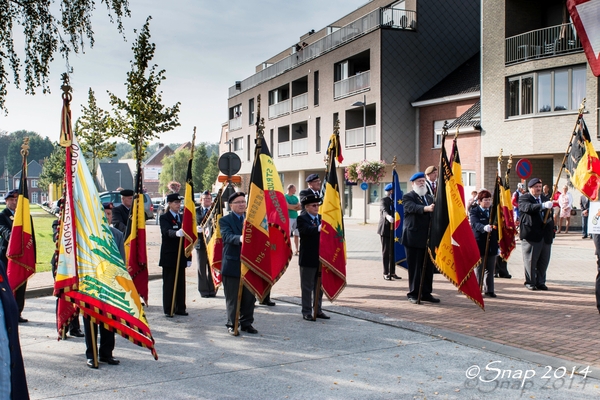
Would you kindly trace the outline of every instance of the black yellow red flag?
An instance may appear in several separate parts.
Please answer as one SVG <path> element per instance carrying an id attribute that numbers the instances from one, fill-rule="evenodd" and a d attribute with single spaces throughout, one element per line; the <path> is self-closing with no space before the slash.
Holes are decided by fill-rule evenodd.
<path id="1" fill-rule="evenodd" d="M 600 188 L 600 161 L 591 141 L 588 129 L 582 116 L 580 115 L 572 145 L 566 161 L 566 171 L 570 178 L 571 183 L 577 189 L 591 200 L 595 202 L 598 198 L 598 191 Z"/>
<path id="2" fill-rule="evenodd" d="M 223 244 L 219 225 L 219 221 L 223 216 L 223 200 L 222 198 L 223 188 L 221 188 L 218 193 L 207 215 L 204 219 L 202 227 L 203 234 L 203 238 L 205 242 L 208 260 L 211 270 L 212 277 L 215 288 L 219 286 L 222 280 L 221 271 Z"/>
<path id="3" fill-rule="evenodd" d="M 188 162 L 188 167 L 186 177 L 186 186 L 184 198 L 184 210 L 182 223 L 182 227 L 184 234 L 184 248 L 186 257 L 190 257 L 193 251 L 195 245 L 198 239 L 197 231 L 196 210 L 194 199 L 194 194 L 192 174 L 192 158 Z"/>
<path id="4" fill-rule="evenodd" d="M 131 232 L 125 242 L 125 247 L 127 260 L 127 268 L 139 294 L 148 305 L 148 282 L 149 278 L 147 254 L 145 216 L 141 164 L 136 173 L 136 192 L 132 206 L 132 212 L 130 221 L 131 227 L 126 231 Z"/>

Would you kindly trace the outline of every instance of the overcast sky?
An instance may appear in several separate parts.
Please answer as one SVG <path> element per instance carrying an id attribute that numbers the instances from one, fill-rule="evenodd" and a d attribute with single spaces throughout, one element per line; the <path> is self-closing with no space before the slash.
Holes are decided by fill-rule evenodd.
<path id="1" fill-rule="evenodd" d="M 125 80 L 133 56 L 131 48 L 135 38 L 133 29 L 141 29 L 148 15 L 153 16 L 150 25 L 151 41 L 157 45 L 153 62 L 166 71 L 166 80 L 159 86 L 163 93 L 163 102 L 167 107 L 181 101 L 179 120 L 181 126 L 168 133 L 164 133 L 158 141 L 172 143 L 191 140 L 193 127 L 197 126 L 197 142 L 218 142 L 221 124 L 227 121 L 227 99 L 229 87 L 253 74 L 257 65 L 288 47 L 298 42 L 300 36 L 313 29 L 318 30 L 368 2 L 367 0 L 308 0 L 300 1 L 278 0 L 232 0 L 228 1 L 190 0 L 130 0 L 132 17 L 124 21 L 127 43 L 122 39 L 115 26 L 109 23 L 102 3 L 96 2 L 98 8 L 92 17 L 96 43 L 93 48 L 86 47 L 85 54 L 71 55 L 70 64 L 74 70 L 70 80 L 73 90 L 73 121 L 81 115 L 81 104 L 87 104 L 87 92 L 90 87 L 94 90 L 100 107 L 109 110 L 107 89 L 123 99 L 126 95 Z M 51 69 L 50 86 L 52 93 L 44 95 L 40 92 L 34 96 L 27 95 L 10 85 L 6 103 L 9 115 L 0 114 L 0 131 L 11 132 L 22 129 L 36 132 L 55 141 L 59 136 L 61 103 L 60 90 L 60 74 L 65 71 L 65 61 L 57 55 Z"/>

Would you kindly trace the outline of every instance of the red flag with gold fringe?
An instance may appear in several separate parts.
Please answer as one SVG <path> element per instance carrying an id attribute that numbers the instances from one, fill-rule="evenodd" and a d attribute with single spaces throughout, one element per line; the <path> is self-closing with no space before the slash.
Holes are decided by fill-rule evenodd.
<path id="1" fill-rule="evenodd" d="M 149 274 L 148 267 L 146 237 L 146 229 L 142 177 L 141 164 L 138 163 L 138 168 L 136 174 L 136 192 L 132 206 L 132 210 L 131 219 L 127 222 L 131 224 L 130 235 L 126 239 L 125 244 L 127 267 L 129 273 L 139 294 L 144 300 L 145 304 L 148 304 L 148 296 L 149 292 L 148 287 Z"/>

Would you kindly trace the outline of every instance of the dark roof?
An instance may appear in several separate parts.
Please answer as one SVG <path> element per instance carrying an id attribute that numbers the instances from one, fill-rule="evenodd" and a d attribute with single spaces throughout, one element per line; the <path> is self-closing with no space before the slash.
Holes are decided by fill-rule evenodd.
<path id="1" fill-rule="evenodd" d="M 163 146 L 150 156 L 143 164 L 143 166 L 152 165 L 161 165 L 162 163 L 162 159 L 166 156 L 173 154 L 175 152 L 168 146 Z"/>
<path id="2" fill-rule="evenodd" d="M 477 127 L 481 125 L 481 113 L 480 115 L 481 108 L 481 104 L 479 99 L 478 101 L 460 116 L 454 121 L 448 125 L 448 128 L 452 128 L 456 127 L 467 126 Z"/>
<path id="3" fill-rule="evenodd" d="M 27 178 L 37 178 L 41 175 L 42 167 L 37 161 L 33 160 L 28 163 L 27 168 Z M 22 170 L 15 174 L 13 178 L 15 179 L 19 179 L 21 178 Z"/>
<path id="4" fill-rule="evenodd" d="M 451 96 L 476 92 L 480 91 L 480 52 L 472 57 L 444 78 L 414 102 L 430 100 Z"/>
<path id="5" fill-rule="evenodd" d="M 125 189 L 133 189 L 133 177 L 127 163 L 100 163 L 99 166 L 100 172 L 104 182 L 105 190 L 115 190 L 120 186 Z M 121 171 L 119 175 L 118 171 Z"/>

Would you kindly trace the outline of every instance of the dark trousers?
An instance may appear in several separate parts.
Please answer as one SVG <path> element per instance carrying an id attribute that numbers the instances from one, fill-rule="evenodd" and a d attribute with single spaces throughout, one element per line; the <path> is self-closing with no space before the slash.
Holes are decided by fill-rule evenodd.
<path id="1" fill-rule="evenodd" d="M 93 359 L 95 350 L 92 341 L 92 337 L 97 340 L 98 324 L 100 327 L 100 338 L 99 357 L 106 358 L 111 358 L 115 345 L 115 333 L 106 329 L 103 324 L 99 324 L 91 323 L 90 317 L 84 316 L 83 320 L 86 348 L 86 359 Z M 93 327 L 93 334 L 92 331 L 92 325 Z"/>
<path id="2" fill-rule="evenodd" d="M 300 267 L 301 300 L 302 306 L 302 315 L 312 316 L 313 314 L 314 301 L 317 289 L 318 268 Z M 321 307 L 323 292 L 324 291 L 320 290 L 318 302 L 318 307 L 317 314 L 322 313 Z"/>
<path id="3" fill-rule="evenodd" d="M 222 280 L 226 304 L 227 321 L 226 326 L 233 327 L 236 319 L 237 303 L 240 281 L 240 277 L 233 277 L 223 275 Z M 250 290 L 243 286 L 242 291 L 242 296 L 240 305 L 239 324 L 242 328 L 249 326 L 254 322 L 254 307 L 256 299 Z"/>
<path id="4" fill-rule="evenodd" d="M 600 235 L 598 234 L 594 234 L 593 236 L 593 240 L 595 245 L 596 251 L 595 253 L 597 257 L 597 272 L 595 289 L 596 303 L 598 311 L 600 312 Z"/>
<path id="5" fill-rule="evenodd" d="M 588 217 L 586 216 L 582 216 L 582 236 L 588 236 Z"/>
<path id="6" fill-rule="evenodd" d="M 26 282 L 18 288 L 15 292 L 15 297 L 17 304 L 19 312 L 20 316 L 22 312 L 23 311 L 25 302 L 25 298 L 27 282 Z"/>
<path id="7" fill-rule="evenodd" d="M 176 269 L 173 267 L 162 267 L 163 289 L 163 309 L 164 313 L 170 315 L 173 298 L 173 293 L 175 282 Z M 185 301 L 186 297 L 185 278 L 185 268 L 180 265 L 177 280 L 177 286 L 176 291 L 174 312 L 186 312 L 186 305 Z"/>
<path id="8" fill-rule="evenodd" d="M 210 266 L 208 262 L 208 257 L 205 249 L 204 248 L 200 249 L 196 249 L 197 260 L 198 286 L 198 290 L 203 297 L 213 296 L 217 295 L 212 277 Z"/>
<path id="9" fill-rule="evenodd" d="M 423 275 L 423 263 L 425 259 L 427 248 L 418 248 L 407 246 L 405 246 L 408 266 L 409 282 L 409 292 L 407 293 L 407 297 L 417 299 L 418 297 L 421 281 L 421 276 L 423 276 L 423 284 L 421 298 L 426 298 L 430 297 L 432 292 L 433 272 L 433 266 L 430 260 L 427 261 L 424 273 Z"/>
<path id="10" fill-rule="evenodd" d="M 482 288 L 485 293 L 494 293 L 494 274 L 496 259 L 496 255 L 488 255 L 486 263 L 485 270 L 483 274 L 483 284 Z M 476 275 L 479 284 L 481 284 L 481 270 L 483 266 L 484 261 L 482 257 L 481 263 L 475 270 Z"/>
<path id="11" fill-rule="evenodd" d="M 503 260 L 499 255 L 497 256 L 496 257 L 496 266 L 495 273 L 499 275 L 498 276 L 502 278 L 506 278 L 511 277 L 507 267 L 507 261 Z"/>
<path id="12" fill-rule="evenodd" d="M 396 267 L 394 258 L 394 254 L 393 237 L 387 236 L 380 236 L 382 247 L 383 269 L 383 275 L 395 275 L 395 267 Z"/>
<path id="13" fill-rule="evenodd" d="M 523 239 L 521 244 L 523 255 L 523 261 L 525 273 L 525 284 L 528 285 L 539 286 L 545 284 L 546 280 L 546 274 L 551 254 L 551 244 L 547 244 L 542 240 L 538 242 L 530 242 Z"/>

